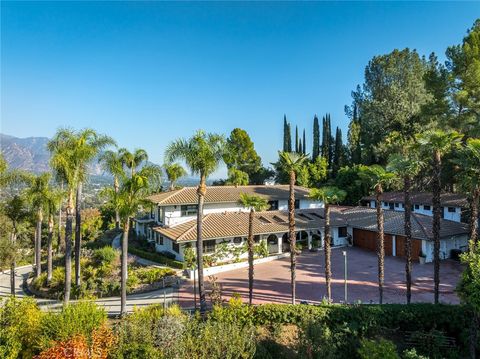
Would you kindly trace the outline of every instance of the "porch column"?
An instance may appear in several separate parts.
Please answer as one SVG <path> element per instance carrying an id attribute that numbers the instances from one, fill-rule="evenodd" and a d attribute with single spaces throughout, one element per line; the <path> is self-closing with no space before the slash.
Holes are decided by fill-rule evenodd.
<path id="1" fill-rule="evenodd" d="M 312 238 L 311 231 L 306 232 L 308 233 L 307 241 L 308 245 L 308 249 L 311 250 L 312 248 Z"/>
<path id="2" fill-rule="evenodd" d="M 396 235 L 392 235 L 392 256 L 396 256 Z"/>
<path id="3" fill-rule="evenodd" d="M 277 235 L 278 241 L 277 240 L 278 244 L 278 254 L 281 254 L 282 252 L 283 243 L 282 242 L 282 236 Z"/>

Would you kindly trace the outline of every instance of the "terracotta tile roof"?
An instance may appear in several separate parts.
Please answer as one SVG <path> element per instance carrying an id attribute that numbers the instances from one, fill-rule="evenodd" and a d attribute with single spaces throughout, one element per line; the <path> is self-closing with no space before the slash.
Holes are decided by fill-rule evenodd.
<path id="1" fill-rule="evenodd" d="M 249 212 L 225 212 L 223 213 L 211 213 L 204 216 L 203 227 L 202 232 L 204 239 L 224 238 L 240 236 L 244 237 L 248 236 Z M 267 211 L 255 213 L 254 226 L 254 234 L 284 233 L 288 231 L 288 212 L 284 211 Z M 196 240 L 196 220 L 192 220 L 172 227 L 166 227 L 156 226 L 154 230 L 169 238 L 178 241 L 192 241 Z M 303 209 L 301 210 L 296 210 L 295 218 L 297 231 L 302 230 L 316 229 L 324 227 L 324 213 L 323 209 Z M 336 226 L 346 226 L 346 221 L 342 213 L 336 209 L 332 209 L 331 216 L 331 225 Z"/>
<path id="2" fill-rule="evenodd" d="M 252 185 L 250 186 L 208 186 L 205 197 L 205 203 L 231 203 L 238 202 L 241 193 L 245 193 L 254 194 L 272 200 L 289 199 L 289 185 Z M 197 203 L 197 187 L 185 187 L 180 189 L 171 191 L 163 192 L 149 196 L 147 199 L 158 204 L 168 205 L 193 204 Z M 295 186 L 295 195 L 296 199 L 306 198 L 309 194 L 309 189 L 299 186 Z"/>
<path id="3" fill-rule="evenodd" d="M 468 207 L 468 202 L 467 197 L 461 194 L 453 193 L 441 193 L 441 205 L 445 207 Z M 419 204 L 432 205 L 432 194 L 429 192 L 411 192 L 411 200 L 412 204 Z M 382 196 L 382 201 L 387 202 L 393 202 L 404 203 L 404 196 L 403 192 L 385 192 Z M 370 201 L 375 200 L 375 195 L 362 197 L 362 201 Z"/>
<path id="4" fill-rule="evenodd" d="M 376 213 L 376 209 L 363 207 L 354 207 L 343 212 L 347 219 L 348 225 L 356 228 L 374 231 L 377 231 Z M 414 238 L 432 240 L 433 238 L 433 217 L 417 213 L 412 213 L 412 235 Z M 404 212 L 389 210 L 384 210 L 384 229 L 385 233 L 399 235 L 405 235 L 404 228 Z M 470 232 L 467 224 L 442 219 L 441 223 L 440 238 L 447 238 L 456 235 L 466 234 Z"/>
<path id="5" fill-rule="evenodd" d="M 203 229 L 203 236 L 204 240 L 239 236 L 246 237 L 248 233 L 249 212 L 226 212 L 222 213 L 211 213 L 204 216 Z M 373 231 L 377 230 L 376 217 L 376 210 L 364 207 L 349 207 L 331 206 L 331 223 L 332 227 L 346 226 Z M 288 229 L 288 211 L 267 211 L 255 213 L 254 228 L 254 234 L 286 233 Z M 157 232 L 177 242 L 186 242 L 196 240 L 196 219 L 191 221 L 171 227 L 165 227 L 157 226 L 152 228 Z M 295 211 L 296 231 L 324 228 L 324 209 L 303 209 Z M 433 239 L 432 227 L 433 217 L 412 213 L 412 234 L 414 238 L 429 240 Z M 404 235 L 404 212 L 384 210 L 384 229 L 386 234 Z M 447 238 L 452 236 L 465 234 L 469 232 L 468 225 L 441 219 L 441 238 Z"/>

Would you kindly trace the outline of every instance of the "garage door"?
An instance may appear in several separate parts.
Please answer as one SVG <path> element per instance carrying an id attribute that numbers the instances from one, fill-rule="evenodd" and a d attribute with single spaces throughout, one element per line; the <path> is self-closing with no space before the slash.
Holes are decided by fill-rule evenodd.
<path id="1" fill-rule="evenodd" d="M 402 236 L 396 236 L 396 252 L 397 256 L 404 257 L 405 255 L 405 244 L 406 238 Z M 412 243 L 412 259 L 414 260 L 418 260 L 420 252 L 421 252 L 421 241 L 413 238 Z"/>
<path id="2" fill-rule="evenodd" d="M 353 239 L 354 245 L 368 250 L 376 252 L 377 248 L 376 239 L 377 234 L 376 232 L 358 229 L 353 229 Z M 387 234 L 384 235 L 385 251 L 385 255 L 390 256 L 392 255 L 392 236 Z"/>

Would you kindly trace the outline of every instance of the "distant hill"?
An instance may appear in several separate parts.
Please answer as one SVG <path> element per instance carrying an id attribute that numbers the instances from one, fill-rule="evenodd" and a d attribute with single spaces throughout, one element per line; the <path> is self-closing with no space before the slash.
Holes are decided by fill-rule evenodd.
<path id="1" fill-rule="evenodd" d="M 0 147 L 1 151 L 10 168 L 19 169 L 35 173 L 46 172 L 50 170 L 49 164 L 50 154 L 46 147 L 49 138 L 45 137 L 34 137 L 20 138 L 3 134 L 0 134 Z M 100 165 L 96 163 L 92 163 L 89 167 L 89 174 L 91 175 L 100 176 L 104 174 Z"/>

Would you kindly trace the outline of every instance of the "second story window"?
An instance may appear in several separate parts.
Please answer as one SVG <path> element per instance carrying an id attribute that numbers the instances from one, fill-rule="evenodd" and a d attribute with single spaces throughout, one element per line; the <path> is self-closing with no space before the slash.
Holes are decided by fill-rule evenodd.
<path id="1" fill-rule="evenodd" d="M 428 205 L 424 205 L 424 210 L 428 210 L 428 212 L 431 208 L 432 207 Z"/>
<path id="2" fill-rule="evenodd" d="M 182 217 L 189 216 L 194 216 L 196 215 L 198 211 L 197 210 L 198 206 L 196 205 L 182 205 L 181 208 L 181 215 Z"/>
<path id="3" fill-rule="evenodd" d="M 300 207 L 300 200 L 296 199 L 294 203 L 294 207 L 295 209 L 299 209 Z"/>
<path id="4" fill-rule="evenodd" d="M 455 213 L 456 212 L 456 208 L 454 207 L 448 207 L 448 212 L 451 213 Z"/>
<path id="5" fill-rule="evenodd" d="M 164 208 L 162 207 L 158 207 L 157 210 L 157 220 L 159 223 L 163 223 L 164 219 Z"/>
<path id="6" fill-rule="evenodd" d="M 269 209 L 270 210 L 278 210 L 278 201 L 276 200 L 274 201 L 268 201 Z"/>

